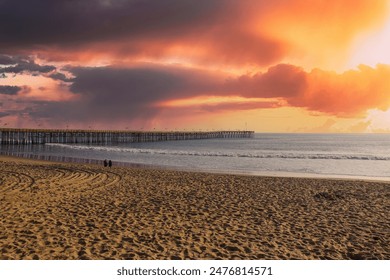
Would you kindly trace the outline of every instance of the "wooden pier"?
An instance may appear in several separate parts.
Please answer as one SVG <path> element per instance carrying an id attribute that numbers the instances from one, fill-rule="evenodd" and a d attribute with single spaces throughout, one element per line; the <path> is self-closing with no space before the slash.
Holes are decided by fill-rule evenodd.
<path id="1" fill-rule="evenodd" d="M 18 144 L 25 144 L 66 143 L 95 144 L 126 143 L 137 142 L 153 142 L 160 141 L 183 140 L 203 139 L 224 138 L 248 138 L 253 137 L 254 131 L 222 131 L 188 132 L 180 131 L 169 132 L 155 131 L 151 132 L 141 131 L 130 131 L 76 130 L 64 130 L 42 129 L 24 129 L 0 128 L 0 144 L 9 144 L 13 145 Z"/>

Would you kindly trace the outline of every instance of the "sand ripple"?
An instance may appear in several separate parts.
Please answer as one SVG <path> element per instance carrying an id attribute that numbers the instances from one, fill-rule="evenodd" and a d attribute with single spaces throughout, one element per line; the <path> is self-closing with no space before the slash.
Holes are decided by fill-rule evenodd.
<path id="1" fill-rule="evenodd" d="M 91 165 L 61 164 L 0 159 L 0 259 L 390 259 L 390 221 L 388 215 L 390 208 L 390 185 L 386 183 L 332 180 L 235 176 L 170 171 L 121 168 L 115 167 L 110 169 Z"/>

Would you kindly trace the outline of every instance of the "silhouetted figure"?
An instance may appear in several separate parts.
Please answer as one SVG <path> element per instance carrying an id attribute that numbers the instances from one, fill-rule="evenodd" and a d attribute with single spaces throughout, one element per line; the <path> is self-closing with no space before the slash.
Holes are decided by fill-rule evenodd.
<path id="1" fill-rule="evenodd" d="M 108 165 L 111 169 L 112 166 L 112 162 L 113 161 L 109 160 Z"/>
<path id="2" fill-rule="evenodd" d="M 104 167 L 107 167 L 108 163 L 106 159 L 104 161 Z"/>

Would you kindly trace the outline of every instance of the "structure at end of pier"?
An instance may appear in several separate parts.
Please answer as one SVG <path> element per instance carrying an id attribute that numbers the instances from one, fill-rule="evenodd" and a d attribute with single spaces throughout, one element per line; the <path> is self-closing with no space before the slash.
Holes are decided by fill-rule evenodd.
<path id="1" fill-rule="evenodd" d="M 190 132 L 182 131 L 173 131 L 169 132 L 165 131 L 155 131 L 151 132 L 143 131 L 131 131 L 97 130 L 67 130 L 45 129 L 24 129 L 0 128 L 0 144 L 34 144 L 57 143 L 61 143 L 65 144 L 69 143 L 92 144 L 129 143 L 134 142 L 152 142 L 161 141 L 184 140 L 204 139 L 225 138 L 248 138 L 253 137 L 255 131 L 194 131 Z"/>

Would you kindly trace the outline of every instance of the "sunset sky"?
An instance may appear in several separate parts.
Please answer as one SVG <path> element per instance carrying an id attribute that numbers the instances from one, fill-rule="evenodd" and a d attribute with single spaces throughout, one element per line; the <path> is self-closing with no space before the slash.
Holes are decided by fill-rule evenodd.
<path id="1" fill-rule="evenodd" d="M 390 0 L 244 0 L 85 0 L 81 1 L 25 0 L 0 0 L 0 127 L 19 127 L 152 130 L 184 130 L 248 129 L 260 132 L 390 132 Z"/>

